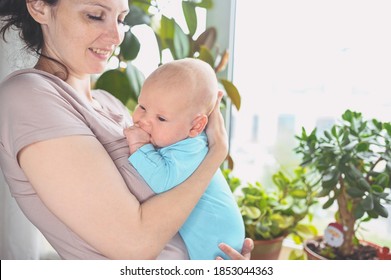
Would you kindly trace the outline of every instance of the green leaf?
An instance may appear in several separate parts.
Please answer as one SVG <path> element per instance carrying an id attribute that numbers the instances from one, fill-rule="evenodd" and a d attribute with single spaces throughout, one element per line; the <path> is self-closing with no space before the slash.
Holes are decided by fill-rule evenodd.
<path id="1" fill-rule="evenodd" d="M 159 51 L 159 63 L 160 61 L 159 65 L 163 64 L 162 63 L 163 53 L 164 48 L 164 44 L 161 37 L 158 33 L 154 32 L 154 33 L 158 47 Z"/>
<path id="2" fill-rule="evenodd" d="M 333 138 L 329 131 L 325 130 L 324 132 L 324 136 L 325 135 L 327 139 L 332 140 Z"/>
<path id="3" fill-rule="evenodd" d="M 265 224 L 259 223 L 257 223 L 255 228 L 256 232 L 257 233 L 263 237 L 263 239 L 270 239 L 272 237 L 271 234 L 271 230 L 269 226 Z"/>
<path id="4" fill-rule="evenodd" d="M 386 173 L 383 173 L 379 174 L 376 178 L 376 183 L 384 188 L 388 187 L 390 178 L 388 174 Z"/>
<path id="5" fill-rule="evenodd" d="M 208 27 L 203 33 L 202 32 L 196 40 L 195 43 L 195 47 L 194 51 L 199 51 L 201 47 L 201 46 L 205 46 L 207 49 L 211 50 L 215 45 L 217 37 L 217 32 L 216 28 L 212 27 Z"/>
<path id="6" fill-rule="evenodd" d="M 356 181 L 361 178 L 363 177 L 363 175 L 354 165 L 350 164 L 346 166 L 346 172 L 345 170 L 346 175 L 350 177 L 352 180 Z"/>
<path id="7" fill-rule="evenodd" d="M 360 152 L 368 151 L 370 146 L 371 145 L 367 142 L 360 142 L 357 146 L 357 151 Z"/>
<path id="8" fill-rule="evenodd" d="M 175 28 L 175 21 L 172 19 L 170 19 L 163 15 L 160 22 L 160 28 L 157 33 L 159 36 L 161 40 L 161 48 L 164 49 L 168 47 L 168 42 L 173 42 L 174 38 Z"/>
<path id="9" fill-rule="evenodd" d="M 353 116 L 353 115 L 352 111 L 348 109 L 348 110 L 345 111 L 342 116 L 342 119 L 348 121 L 348 122 L 352 122 Z"/>
<path id="10" fill-rule="evenodd" d="M 330 168 L 330 169 L 326 171 L 322 177 L 322 187 L 324 188 L 328 188 L 328 189 L 332 188 L 336 186 L 338 182 L 340 174 L 337 168 Z"/>
<path id="11" fill-rule="evenodd" d="M 323 209 L 327 209 L 328 208 L 333 204 L 335 199 L 334 198 L 330 198 L 329 200 L 328 198 L 328 202 L 327 200 L 322 207 Z"/>
<path id="12" fill-rule="evenodd" d="M 316 228 L 312 225 L 298 224 L 295 228 L 296 231 L 300 233 L 305 235 L 312 236 L 317 234 L 317 232 Z"/>
<path id="13" fill-rule="evenodd" d="M 376 193 L 383 193 L 384 189 L 383 187 L 379 185 L 373 184 L 371 187 L 372 191 Z"/>
<path id="14" fill-rule="evenodd" d="M 175 30 L 173 51 L 173 55 L 175 59 L 180 59 L 188 57 L 190 52 L 190 45 L 188 36 L 185 34 L 178 24 L 175 23 Z"/>
<path id="15" fill-rule="evenodd" d="M 213 68 L 214 68 L 214 62 L 215 60 L 212 54 L 209 49 L 204 46 L 201 46 L 199 50 L 199 56 L 197 58 L 207 63 Z"/>
<path id="16" fill-rule="evenodd" d="M 381 130 L 382 128 L 382 123 L 379 121 L 375 119 L 373 119 L 372 122 L 377 129 L 377 130 Z"/>
<path id="17" fill-rule="evenodd" d="M 375 200 L 374 203 L 374 211 L 380 216 L 386 218 L 388 218 L 388 210 L 384 207 L 381 205 L 379 201 Z"/>
<path id="18" fill-rule="evenodd" d="M 391 135 L 391 123 L 384 123 L 383 126 L 384 128 L 387 132 L 390 137 Z"/>
<path id="19" fill-rule="evenodd" d="M 288 257 L 288 260 L 306 260 L 306 256 L 305 253 L 296 251 L 295 250 L 291 250 L 291 251 Z"/>
<path id="20" fill-rule="evenodd" d="M 371 190 L 371 186 L 370 185 L 364 178 L 360 178 L 357 183 L 357 186 L 363 190 L 365 191 L 369 191 Z"/>
<path id="21" fill-rule="evenodd" d="M 291 195 L 295 198 L 306 198 L 307 196 L 307 192 L 305 190 L 299 189 L 298 189 L 291 191 L 290 194 Z"/>
<path id="22" fill-rule="evenodd" d="M 373 197 L 371 193 L 370 193 L 361 201 L 361 205 L 362 207 L 365 211 L 369 211 L 373 209 L 374 208 L 374 204 Z"/>
<path id="23" fill-rule="evenodd" d="M 329 195 L 332 190 L 333 189 L 327 188 L 322 188 L 320 192 L 318 192 L 316 196 L 319 197 L 323 197 Z"/>
<path id="24" fill-rule="evenodd" d="M 241 212 L 243 216 L 246 216 L 251 219 L 256 219 L 260 217 L 261 213 L 261 212 L 257 207 L 251 206 L 244 206 L 241 208 Z"/>
<path id="25" fill-rule="evenodd" d="M 354 210 L 353 215 L 354 213 L 354 216 L 356 219 L 360 219 L 365 213 L 365 211 L 361 205 L 358 205 Z"/>
<path id="26" fill-rule="evenodd" d="M 131 99 L 137 102 L 139 94 L 140 94 L 141 88 L 143 84 L 145 79 L 144 75 L 140 70 L 130 63 L 128 63 L 127 66 L 126 70 L 126 74 L 129 80 L 130 84 Z"/>
<path id="27" fill-rule="evenodd" d="M 358 142 L 359 141 L 353 141 L 351 142 L 345 146 L 343 147 L 344 151 L 348 152 L 354 149 Z"/>
<path id="28" fill-rule="evenodd" d="M 234 85 L 229 81 L 225 79 L 220 79 L 219 81 L 222 83 L 227 94 L 228 95 L 232 102 L 232 104 L 234 104 L 237 110 L 239 110 L 241 105 L 241 97 L 235 85 Z"/>
<path id="29" fill-rule="evenodd" d="M 209 9 L 213 8 L 213 0 L 204 0 L 200 1 L 195 1 L 197 2 L 197 6 L 202 8 Z"/>
<path id="30" fill-rule="evenodd" d="M 195 4 L 191 2 L 183 1 L 182 3 L 182 7 L 184 14 L 185 19 L 188 27 L 190 36 L 193 36 L 196 31 L 197 27 L 197 17 L 195 9 Z"/>
<path id="31" fill-rule="evenodd" d="M 126 74 L 118 69 L 113 70 L 109 70 L 103 73 L 98 79 L 95 85 L 95 89 L 102 89 L 107 91 L 116 97 L 125 105 L 129 99 L 133 98 L 132 94 L 129 80 Z"/>
<path id="32" fill-rule="evenodd" d="M 337 133 L 337 129 L 335 125 L 334 125 L 331 130 L 332 135 L 333 135 L 336 139 L 338 134 Z"/>
<path id="33" fill-rule="evenodd" d="M 187 36 L 180 27 L 173 19 L 169 19 L 163 16 L 161 23 L 160 36 L 164 43 L 163 47 L 167 45 L 170 50 L 172 55 L 175 60 L 184 58 L 189 56 L 190 48 L 190 44 L 189 40 Z"/>
<path id="34" fill-rule="evenodd" d="M 377 219 L 379 216 L 377 212 L 373 210 L 368 210 L 370 211 L 367 211 L 368 216 L 373 219 Z"/>
<path id="35" fill-rule="evenodd" d="M 363 197 L 364 194 L 365 196 L 365 191 L 362 190 L 356 187 L 352 186 L 347 189 L 347 193 L 353 198 L 359 198 Z"/>
<path id="36" fill-rule="evenodd" d="M 120 46 L 120 56 L 121 56 L 126 60 L 134 60 L 137 56 L 140 50 L 140 43 L 137 37 L 130 31 L 125 33 L 125 36 L 123 41 L 121 45 Z"/>
<path id="37" fill-rule="evenodd" d="M 130 26 L 130 27 L 143 24 L 150 25 L 151 21 L 150 17 L 140 8 L 134 5 L 130 5 L 129 7 L 129 11 L 130 10 L 128 14 L 125 18 L 124 20 L 126 24 Z"/>

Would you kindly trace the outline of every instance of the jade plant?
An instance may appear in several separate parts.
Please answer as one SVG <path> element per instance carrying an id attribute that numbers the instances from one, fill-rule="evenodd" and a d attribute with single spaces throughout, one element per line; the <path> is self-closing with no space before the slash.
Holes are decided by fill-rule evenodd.
<path id="1" fill-rule="evenodd" d="M 297 136 L 299 143 L 295 150 L 302 158 L 302 165 L 309 169 L 310 174 L 317 177 L 321 188 L 318 196 L 324 199 L 323 209 L 326 209 L 336 204 L 335 219 L 343 228 L 343 243 L 338 249 L 338 253 L 345 257 L 351 255 L 359 244 L 357 233 L 362 224 L 376 218 L 388 218 L 388 212 L 385 206 L 391 202 L 389 198 L 391 183 L 391 122 L 382 122 L 376 119 L 365 120 L 360 112 L 346 110 L 338 123 L 334 124 L 331 128 L 319 134 L 315 128 L 309 135 L 303 127 L 301 134 Z"/>
<path id="2" fill-rule="evenodd" d="M 272 176 L 274 187 L 265 188 L 260 182 L 242 184 L 240 179 L 234 176 L 230 169 L 225 169 L 224 174 L 237 200 L 238 206 L 241 212 L 245 227 L 246 235 L 254 240 L 269 240 L 290 235 L 295 242 L 301 244 L 305 238 L 317 235 L 317 230 L 311 223 L 312 215 L 311 211 L 311 206 L 317 202 L 316 196 L 317 192 L 315 186 L 307 180 L 305 176 L 306 172 L 304 168 L 299 168 L 294 172 L 294 176 L 289 176 L 281 170 Z M 304 221 L 308 221 L 307 225 Z"/>

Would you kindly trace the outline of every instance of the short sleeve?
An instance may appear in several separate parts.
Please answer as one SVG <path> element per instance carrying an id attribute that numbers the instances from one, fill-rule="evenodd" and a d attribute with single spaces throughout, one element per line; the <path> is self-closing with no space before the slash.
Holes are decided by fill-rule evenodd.
<path id="1" fill-rule="evenodd" d="M 12 78 L 6 81 L 0 88 L 0 132 L 1 142 L 5 150 L 9 151 L 11 157 L 16 157 L 21 149 L 32 143 L 59 137 L 78 134 L 93 135 L 85 121 L 82 114 L 67 99 L 67 95 L 62 88 L 51 82 L 35 74 L 24 74 Z"/>

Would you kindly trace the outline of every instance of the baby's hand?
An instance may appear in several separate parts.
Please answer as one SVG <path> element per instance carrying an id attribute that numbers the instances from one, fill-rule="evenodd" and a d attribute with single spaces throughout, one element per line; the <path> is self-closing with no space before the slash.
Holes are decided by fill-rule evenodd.
<path id="1" fill-rule="evenodd" d="M 138 124 L 134 124 L 133 126 L 126 128 L 125 128 L 123 132 L 127 140 L 130 150 L 130 154 L 132 154 L 138 149 L 142 146 L 148 143 L 150 143 L 150 135 L 138 126 Z"/>

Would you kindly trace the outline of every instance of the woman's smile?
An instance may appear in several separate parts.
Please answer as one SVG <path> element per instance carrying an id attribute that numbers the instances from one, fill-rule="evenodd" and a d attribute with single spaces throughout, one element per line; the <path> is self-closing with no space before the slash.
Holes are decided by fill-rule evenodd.
<path id="1" fill-rule="evenodd" d="M 113 51 L 112 49 L 108 49 L 94 48 L 89 48 L 89 49 L 94 55 L 100 59 L 107 60 L 112 53 Z"/>

